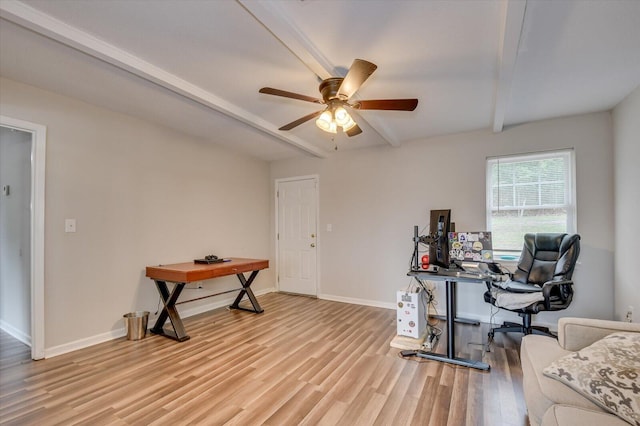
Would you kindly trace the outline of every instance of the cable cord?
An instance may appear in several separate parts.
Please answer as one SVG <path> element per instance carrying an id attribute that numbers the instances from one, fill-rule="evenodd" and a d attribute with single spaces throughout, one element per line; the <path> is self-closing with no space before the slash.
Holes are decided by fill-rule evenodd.
<path id="1" fill-rule="evenodd" d="M 498 312 L 499 312 L 499 308 L 496 307 L 492 305 L 490 305 L 490 320 L 489 324 L 490 330 L 493 330 L 495 324 L 494 319 Z M 493 336 L 489 337 L 488 335 L 487 340 L 486 348 L 485 352 L 491 352 L 491 347 L 493 343 Z M 494 310 L 495 307 L 495 312 Z"/>
<path id="2" fill-rule="evenodd" d="M 498 266 L 502 271 L 506 271 L 507 274 L 510 278 L 513 274 L 513 272 L 507 267 L 500 263 L 496 263 Z"/>
<path id="3" fill-rule="evenodd" d="M 429 335 L 432 335 L 438 338 L 442 334 L 442 330 L 436 325 L 440 323 L 437 319 L 434 321 L 430 321 L 429 316 L 429 308 L 432 306 L 437 316 L 437 310 L 435 306 L 437 305 L 437 301 L 435 299 L 434 292 L 435 286 L 429 286 L 424 282 L 417 277 L 414 277 L 415 279 L 423 290 L 423 295 L 421 299 L 424 309 L 424 313 L 429 332 Z M 428 283 L 430 281 L 425 281 Z"/>

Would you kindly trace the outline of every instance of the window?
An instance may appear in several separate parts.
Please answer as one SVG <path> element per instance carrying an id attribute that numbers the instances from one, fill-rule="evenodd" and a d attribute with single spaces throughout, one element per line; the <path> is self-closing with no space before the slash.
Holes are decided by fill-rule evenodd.
<path id="1" fill-rule="evenodd" d="M 576 233 L 575 208 L 575 187 L 573 150 L 563 150 L 550 152 L 491 158 L 487 158 L 487 227 L 492 233 L 494 252 L 521 252 L 524 234 L 531 232 L 561 232 Z"/>

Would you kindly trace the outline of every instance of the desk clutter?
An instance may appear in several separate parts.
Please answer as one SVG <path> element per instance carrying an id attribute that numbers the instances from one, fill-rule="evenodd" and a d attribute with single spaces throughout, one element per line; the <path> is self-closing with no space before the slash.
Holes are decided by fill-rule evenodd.
<path id="1" fill-rule="evenodd" d="M 228 260 L 219 257 L 215 255 L 208 255 L 201 259 L 196 259 L 195 258 L 194 263 L 199 264 L 208 264 L 221 263 Z"/>

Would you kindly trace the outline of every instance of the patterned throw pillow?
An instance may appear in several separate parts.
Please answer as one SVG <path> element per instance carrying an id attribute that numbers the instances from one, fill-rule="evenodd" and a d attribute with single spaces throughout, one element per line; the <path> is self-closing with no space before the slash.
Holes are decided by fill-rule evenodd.
<path id="1" fill-rule="evenodd" d="M 640 333 L 626 332 L 616 332 L 577 352 L 565 356 L 557 360 L 544 369 L 544 374 L 563 383 L 601 407 L 633 425 L 640 426 Z"/>

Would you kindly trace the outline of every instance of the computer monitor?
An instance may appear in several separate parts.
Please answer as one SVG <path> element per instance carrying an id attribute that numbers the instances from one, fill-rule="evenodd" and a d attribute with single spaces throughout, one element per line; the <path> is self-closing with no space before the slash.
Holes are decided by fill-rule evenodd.
<path id="1" fill-rule="evenodd" d="M 451 211 L 449 208 L 444 210 L 431 210 L 430 215 L 430 233 L 429 254 L 429 263 L 446 268 L 449 268 L 450 264 L 449 241 L 448 235 L 451 230 L 451 220 L 450 222 Z"/>

